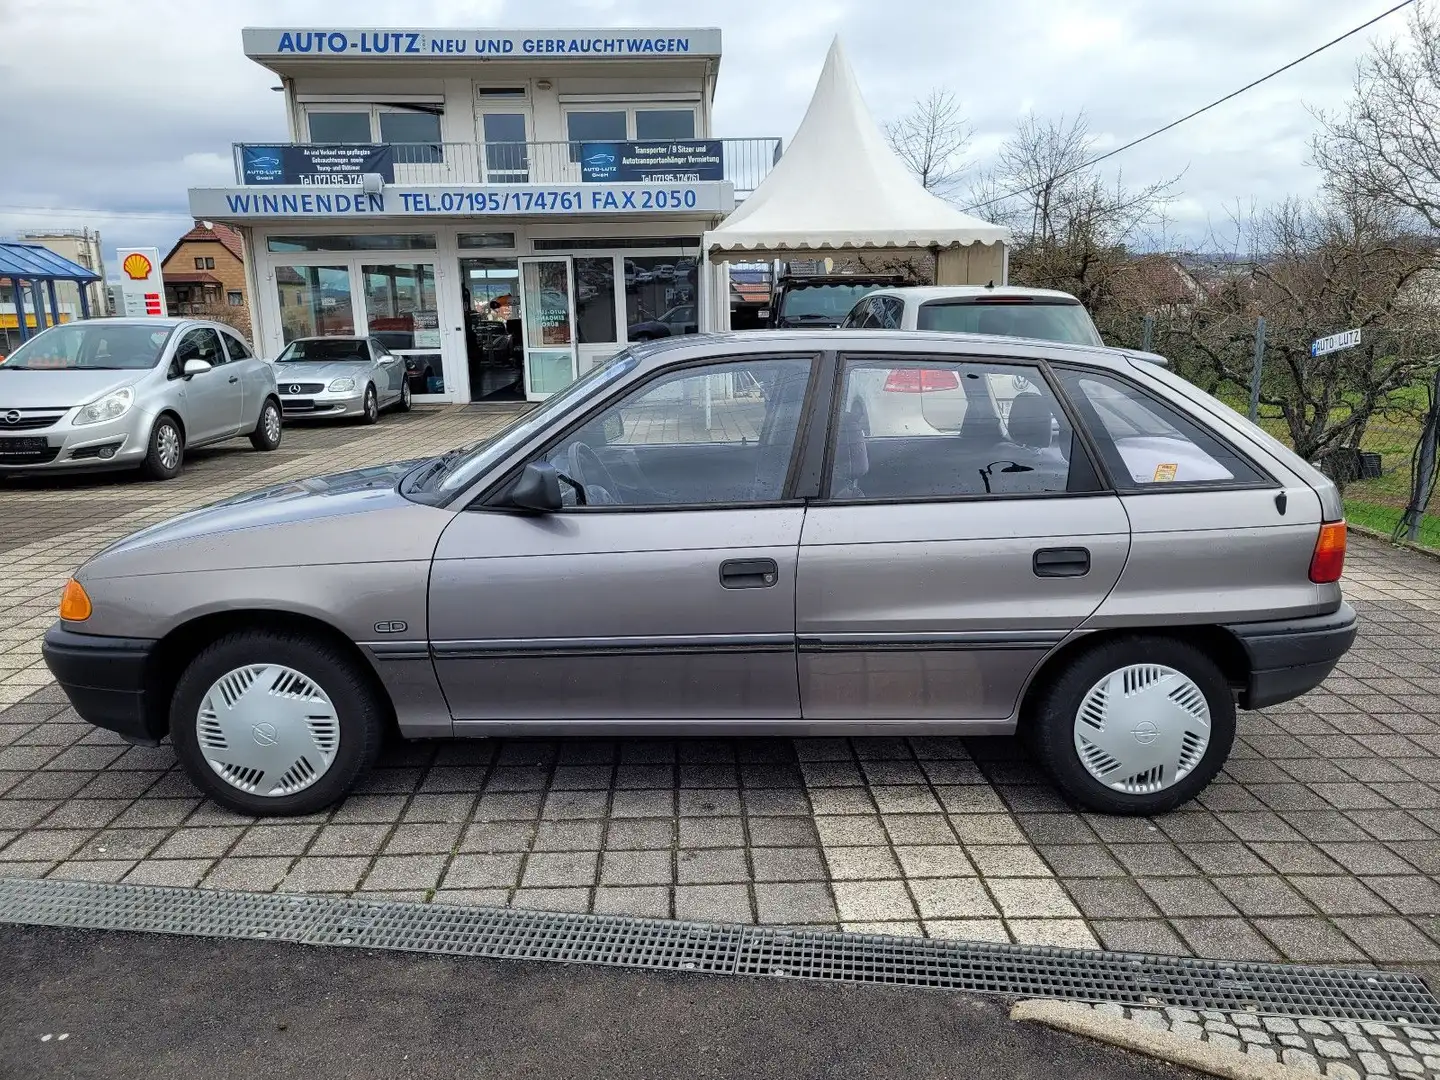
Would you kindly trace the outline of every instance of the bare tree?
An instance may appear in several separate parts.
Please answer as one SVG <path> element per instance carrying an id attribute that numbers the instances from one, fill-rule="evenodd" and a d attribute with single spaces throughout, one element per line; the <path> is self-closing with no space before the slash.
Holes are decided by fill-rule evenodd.
<path id="1" fill-rule="evenodd" d="M 891 148 L 925 188 L 942 197 L 947 197 L 956 191 L 965 166 L 964 153 L 972 135 L 972 127 L 961 113 L 960 106 L 953 94 L 936 87 L 914 103 L 910 111 L 898 120 L 884 125 L 884 133 Z"/>
<path id="2" fill-rule="evenodd" d="M 1010 277 L 1017 284 L 1060 289 L 1074 294 L 1099 318 L 1122 278 L 1134 270 L 1127 251 L 1145 236 L 1146 229 L 1163 222 L 1163 206 L 1178 185 L 1178 176 L 1135 188 L 1125 186 L 1122 176 L 1108 182 L 1090 161 L 1094 142 L 1083 114 L 1071 118 L 1045 119 L 1029 114 L 1020 120 L 1015 132 L 999 151 L 994 168 L 975 185 L 971 209 L 1012 228 Z"/>
<path id="3" fill-rule="evenodd" d="M 233 305 L 210 302 L 196 308 L 196 317 L 217 321 L 233 328 L 248 340 L 252 340 L 253 328 L 248 304 Z"/>
<path id="4" fill-rule="evenodd" d="M 1356 446 L 1374 414 L 1401 406 L 1396 393 L 1410 387 L 1440 359 L 1440 319 L 1436 318 L 1437 260 L 1433 246 L 1406 231 L 1404 211 L 1358 194 L 1332 192 L 1315 201 L 1292 200 L 1257 214 L 1246 225 L 1250 248 L 1248 260 L 1212 286 L 1205 301 L 1159 329 L 1162 343 L 1185 372 L 1213 390 L 1223 383 L 1248 387 L 1257 317 L 1266 318 L 1265 362 L 1260 401 L 1283 416 L 1291 444 L 1308 459 L 1338 448 Z M 1361 347 L 1312 358 L 1309 347 L 1316 338 L 1349 327 L 1363 330 Z"/>
<path id="5" fill-rule="evenodd" d="M 1312 144 L 1313 155 L 1331 183 L 1363 197 L 1401 210 L 1434 231 L 1440 233 L 1440 21 L 1429 8 L 1417 5 L 1409 22 L 1409 42 L 1392 40 L 1375 44 L 1358 65 L 1352 100 L 1343 112 L 1335 115 L 1318 114 L 1323 127 Z"/>

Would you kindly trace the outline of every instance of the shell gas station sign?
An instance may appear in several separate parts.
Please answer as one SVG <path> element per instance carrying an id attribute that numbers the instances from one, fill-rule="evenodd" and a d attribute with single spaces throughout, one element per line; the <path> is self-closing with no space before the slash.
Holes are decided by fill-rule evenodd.
<path id="1" fill-rule="evenodd" d="M 128 316 L 163 316 L 168 315 L 160 266 L 160 254 L 157 248 L 119 249 L 117 256 L 121 271 L 121 291 L 123 299 L 123 315 Z"/>

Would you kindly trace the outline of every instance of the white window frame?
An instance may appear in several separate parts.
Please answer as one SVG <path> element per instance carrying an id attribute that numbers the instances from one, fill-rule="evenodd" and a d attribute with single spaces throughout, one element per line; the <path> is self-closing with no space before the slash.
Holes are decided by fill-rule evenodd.
<path id="1" fill-rule="evenodd" d="M 430 112 L 442 121 L 439 141 L 443 146 L 443 102 L 415 102 L 416 108 L 405 108 L 403 102 L 388 102 L 384 104 L 343 101 L 309 101 L 302 103 L 305 143 L 313 143 L 310 133 L 310 113 L 355 113 L 369 115 L 370 143 L 375 145 L 384 141 L 381 137 L 380 116 L 386 113 Z M 418 108 L 422 105 L 439 106 L 442 111 L 436 114 L 430 108 Z"/>
<path id="2" fill-rule="evenodd" d="M 562 127 L 565 142 L 570 142 L 568 120 L 571 113 L 606 113 L 623 112 L 626 117 L 626 141 L 636 141 L 636 112 L 641 111 L 691 111 L 695 118 L 694 130 L 696 134 L 691 138 L 698 139 L 703 138 L 699 104 L 689 100 L 672 101 L 658 100 L 649 100 L 641 102 L 618 101 L 606 102 L 562 102 Z"/>

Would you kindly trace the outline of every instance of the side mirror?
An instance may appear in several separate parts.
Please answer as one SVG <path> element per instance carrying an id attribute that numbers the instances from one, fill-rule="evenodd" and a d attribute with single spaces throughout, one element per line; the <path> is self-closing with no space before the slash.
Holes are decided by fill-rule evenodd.
<path id="1" fill-rule="evenodd" d="M 202 359 L 195 358 L 186 361 L 183 368 L 183 375 L 187 379 L 197 375 L 203 374 L 212 370 L 212 365 L 208 362 Z"/>
<path id="2" fill-rule="evenodd" d="M 564 508 L 558 471 L 549 462 L 535 461 L 526 465 L 510 493 L 510 503 L 519 508 L 541 512 L 553 512 Z"/>

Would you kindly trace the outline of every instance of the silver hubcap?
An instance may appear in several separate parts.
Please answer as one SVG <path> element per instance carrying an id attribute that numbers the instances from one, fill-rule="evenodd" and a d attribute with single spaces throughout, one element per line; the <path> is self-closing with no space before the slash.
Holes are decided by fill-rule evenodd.
<path id="1" fill-rule="evenodd" d="M 402 400 L 404 405 L 409 406 L 411 402 L 412 393 L 408 379 L 402 385 Z"/>
<path id="2" fill-rule="evenodd" d="M 1196 683 L 1177 669 L 1157 664 L 1138 664 L 1118 669 L 1098 681 L 1083 698 L 1074 722 L 1074 741 L 1078 756 L 1091 776 L 1111 789 L 1129 794 L 1145 794 L 1163 791 L 1181 780 L 1200 763 L 1208 746 L 1211 729 L 1209 705 Z"/>
<path id="3" fill-rule="evenodd" d="M 211 768 L 232 787 L 250 794 L 272 797 L 292 795 L 313 785 L 328 771 L 340 746 L 340 726 L 335 707 L 323 689 L 306 675 L 282 665 L 260 664 L 234 669 L 216 681 L 205 694 L 195 720 L 200 750 Z"/>
<path id="4" fill-rule="evenodd" d="M 365 407 L 366 415 L 372 417 L 376 415 L 378 406 L 376 396 L 373 389 L 366 392 Z"/>
<path id="5" fill-rule="evenodd" d="M 180 441 L 178 432 L 171 424 L 164 424 L 159 430 L 157 437 L 157 446 L 159 458 L 162 465 L 167 470 L 175 468 L 179 462 L 180 452 Z"/>
<path id="6" fill-rule="evenodd" d="M 273 406 L 266 406 L 264 420 L 264 432 L 266 439 L 272 443 L 278 441 L 281 430 L 281 420 L 278 410 Z"/>

